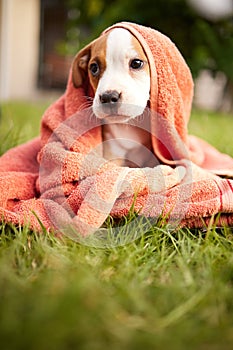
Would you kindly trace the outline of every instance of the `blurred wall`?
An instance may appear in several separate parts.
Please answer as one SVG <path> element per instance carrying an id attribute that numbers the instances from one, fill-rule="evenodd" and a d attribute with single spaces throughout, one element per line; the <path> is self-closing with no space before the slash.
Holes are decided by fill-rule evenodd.
<path id="1" fill-rule="evenodd" d="M 26 99 L 31 97 L 36 88 L 36 87 L 39 53 L 39 41 L 40 19 L 40 0 L 0 0 L 0 100 L 15 99 Z"/>

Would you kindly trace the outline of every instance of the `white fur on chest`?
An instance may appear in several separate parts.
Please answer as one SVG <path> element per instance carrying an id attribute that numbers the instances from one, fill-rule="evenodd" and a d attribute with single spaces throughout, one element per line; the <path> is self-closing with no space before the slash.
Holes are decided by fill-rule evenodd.
<path id="1" fill-rule="evenodd" d="M 151 160 L 153 156 L 151 149 L 151 138 L 150 134 L 146 128 L 133 126 L 128 124 L 107 124 L 103 126 L 103 141 L 104 158 L 112 161 L 119 165 L 124 166 L 136 167 L 151 166 Z"/>

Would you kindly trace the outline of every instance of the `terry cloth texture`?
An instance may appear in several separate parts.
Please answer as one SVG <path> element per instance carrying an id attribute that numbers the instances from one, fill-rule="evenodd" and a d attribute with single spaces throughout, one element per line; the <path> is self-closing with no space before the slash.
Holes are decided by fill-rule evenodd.
<path id="1" fill-rule="evenodd" d="M 22 225 L 29 224 L 31 228 L 41 230 L 41 224 L 48 230 L 64 232 L 71 227 L 84 236 L 93 233 L 102 226 L 109 214 L 120 219 L 132 210 L 147 217 L 156 218 L 161 216 L 169 222 L 177 222 L 180 226 L 195 227 L 206 227 L 216 214 L 216 226 L 233 225 L 233 181 L 228 178 L 233 176 L 233 158 L 221 153 L 204 141 L 188 135 L 187 126 L 190 115 L 193 93 L 193 82 L 189 69 L 179 51 L 169 38 L 153 29 L 131 23 L 121 22 L 107 29 L 102 35 L 116 27 L 128 29 L 140 42 L 148 58 L 151 77 L 150 103 L 151 133 L 153 152 L 159 163 L 155 168 L 135 168 L 121 167 L 103 159 L 102 138 L 102 125 L 93 115 L 90 108 L 86 108 L 89 102 L 86 96 L 94 96 L 87 75 L 79 88 L 73 85 L 71 68 L 65 93 L 45 113 L 42 119 L 40 137 L 10 150 L 0 158 L 0 214 L 5 221 Z M 226 175 L 228 179 L 217 176 Z"/>

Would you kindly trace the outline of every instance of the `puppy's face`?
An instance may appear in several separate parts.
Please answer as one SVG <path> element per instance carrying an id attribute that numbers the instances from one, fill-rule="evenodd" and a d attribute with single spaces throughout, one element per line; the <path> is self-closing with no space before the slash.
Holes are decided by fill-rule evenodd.
<path id="1" fill-rule="evenodd" d="M 93 112 L 99 118 L 109 118 L 117 120 L 128 120 L 142 114 L 148 102 L 150 93 L 150 77 L 149 66 L 144 51 L 136 38 L 126 29 L 116 28 L 102 36 L 81 51 L 75 59 L 73 67 L 73 82 L 75 86 L 80 86 L 85 75 L 88 74 L 91 85 L 95 93 L 93 104 Z"/>

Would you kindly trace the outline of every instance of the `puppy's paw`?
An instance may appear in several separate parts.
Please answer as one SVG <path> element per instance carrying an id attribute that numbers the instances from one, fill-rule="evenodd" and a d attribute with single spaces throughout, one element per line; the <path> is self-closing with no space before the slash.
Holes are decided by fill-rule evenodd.
<path id="1" fill-rule="evenodd" d="M 147 178 L 148 183 L 149 191 L 153 193 L 158 193 L 169 189 L 181 183 L 185 176 L 186 172 L 186 171 L 185 167 L 181 166 L 176 167 L 175 169 L 169 166 L 164 165 L 160 165 L 154 168 L 146 168 L 145 170 Z"/>

